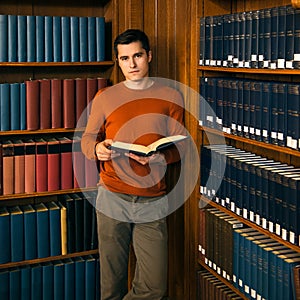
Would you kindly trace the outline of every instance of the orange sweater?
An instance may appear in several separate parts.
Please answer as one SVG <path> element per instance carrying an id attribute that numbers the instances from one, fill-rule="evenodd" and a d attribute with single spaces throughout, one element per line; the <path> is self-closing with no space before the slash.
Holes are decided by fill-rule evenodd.
<path id="1" fill-rule="evenodd" d="M 182 95 L 179 92 L 171 88 L 155 83 L 148 89 L 140 90 L 133 90 L 126 87 L 124 83 L 119 84 L 105 89 L 98 92 L 93 101 L 91 111 L 87 125 L 82 137 L 81 144 L 82 150 L 88 159 L 95 159 L 95 144 L 100 141 L 106 139 L 111 139 L 131 143 L 147 145 L 164 136 L 183 134 L 187 134 L 183 125 L 183 118 L 184 112 Z M 113 192 L 145 196 L 158 196 L 164 194 L 166 190 L 166 186 L 164 178 L 165 166 L 159 164 L 147 165 L 142 165 L 135 161 L 123 155 L 109 161 L 100 163 L 100 184 Z M 180 160 L 180 147 L 184 147 L 178 143 L 178 149 L 174 146 L 163 152 L 167 163 L 172 163 Z"/>

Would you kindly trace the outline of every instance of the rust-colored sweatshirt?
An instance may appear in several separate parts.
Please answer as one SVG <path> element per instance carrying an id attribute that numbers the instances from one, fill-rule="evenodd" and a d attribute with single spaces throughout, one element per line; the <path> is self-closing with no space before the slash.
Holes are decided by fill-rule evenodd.
<path id="1" fill-rule="evenodd" d="M 142 90 L 130 89 L 123 83 L 99 91 L 96 95 L 92 103 L 91 111 L 87 125 L 82 137 L 81 144 L 82 150 L 88 159 L 96 159 L 95 152 L 95 146 L 97 142 L 106 139 L 110 139 L 124 142 L 141 144 L 146 146 L 164 136 L 177 135 L 179 134 L 186 135 L 186 131 L 183 124 L 184 112 L 184 104 L 181 94 L 173 88 L 167 87 L 155 82 L 151 87 Z M 142 165 L 124 155 L 122 155 L 109 161 L 100 162 L 100 184 L 106 188 L 113 192 L 152 197 L 164 194 L 166 190 L 166 186 L 164 175 L 166 166 L 158 163 L 154 164 Z M 167 164 L 181 160 L 184 145 L 179 142 L 176 147 L 174 146 L 163 151 Z"/>

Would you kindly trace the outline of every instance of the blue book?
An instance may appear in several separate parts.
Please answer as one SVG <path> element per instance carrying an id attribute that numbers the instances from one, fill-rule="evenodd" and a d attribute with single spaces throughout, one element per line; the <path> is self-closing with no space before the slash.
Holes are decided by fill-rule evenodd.
<path id="1" fill-rule="evenodd" d="M 88 61 L 88 21 L 87 17 L 79 17 L 79 54 L 80 62 L 84 62 Z"/>
<path id="2" fill-rule="evenodd" d="M 32 205 L 23 205 L 22 207 L 24 219 L 24 259 L 27 260 L 37 258 L 37 227 L 36 216 L 36 212 L 33 208 Z"/>
<path id="3" fill-rule="evenodd" d="M 19 83 L 20 95 L 20 130 L 25 130 L 26 128 L 26 85 L 23 81 L 23 83 Z"/>
<path id="4" fill-rule="evenodd" d="M 29 15 L 31 16 L 27 16 L 27 62 L 35 62 L 36 60 L 36 18 L 37 17 Z"/>
<path id="5" fill-rule="evenodd" d="M 71 16 L 70 19 L 70 35 L 71 53 L 71 62 L 78 62 L 79 60 L 79 17 L 75 16 Z"/>
<path id="6" fill-rule="evenodd" d="M 40 264 L 36 264 L 31 267 L 31 300 L 38 300 L 42 299 L 43 290 L 42 279 L 42 267 Z"/>
<path id="7" fill-rule="evenodd" d="M 45 16 L 45 29 L 44 27 L 45 35 L 45 62 L 53 62 L 53 17 L 51 16 Z"/>
<path id="8" fill-rule="evenodd" d="M 3 83 L 1 84 L 0 85 L 0 105 L 1 109 L 0 114 L 1 126 L 1 131 L 6 131 L 10 130 L 10 84 L 8 83 Z"/>
<path id="9" fill-rule="evenodd" d="M 96 34 L 97 56 L 97 61 L 104 61 L 105 59 L 105 18 L 103 17 L 96 17 Z"/>
<path id="10" fill-rule="evenodd" d="M 1 281 L 0 288 L 0 298 L 3 299 L 9 299 L 9 270 L 7 269 L 4 269 L 0 270 L 0 283 Z"/>
<path id="11" fill-rule="evenodd" d="M 13 207 L 9 207 L 10 218 L 11 238 L 11 261 L 14 262 L 20 261 L 24 260 L 24 220 L 23 213 L 19 206 L 11 206 Z"/>
<path id="12" fill-rule="evenodd" d="M 15 267 L 15 268 L 10 269 L 9 276 L 9 281 L 10 299 L 14 300 L 15 299 L 21 299 L 21 272 L 19 268 Z M 1 299 L 3 299 L 2 297 Z"/>
<path id="13" fill-rule="evenodd" d="M 293 290 L 294 292 L 296 288 L 295 286 L 294 279 L 293 270 L 295 267 L 300 265 L 300 259 L 299 257 L 296 257 L 292 258 L 288 258 L 283 260 L 283 285 L 284 295 L 284 299 L 288 300 L 292 300 L 296 299 L 293 294 Z M 296 280 L 298 279 L 300 278 L 296 278 Z"/>
<path id="14" fill-rule="evenodd" d="M 54 270 L 53 263 L 51 262 L 47 262 L 43 264 L 42 265 L 42 275 L 43 281 L 42 285 L 43 291 L 42 290 L 43 298 L 41 299 L 46 300 L 53 300 L 54 298 Z"/>
<path id="15" fill-rule="evenodd" d="M 18 83 L 11 83 L 10 86 L 10 129 L 13 130 L 20 130 L 20 84 Z"/>
<path id="16" fill-rule="evenodd" d="M 17 15 L 17 61 L 20 62 L 26 62 L 27 58 L 27 43 L 26 39 L 27 25 L 27 16 L 23 15 Z"/>
<path id="17" fill-rule="evenodd" d="M 43 16 L 36 16 L 36 61 L 39 62 L 44 62 L 45 60 L 45 17 Z"/>
<path id="18" fill-rule="evenodd" d="M 74 290 L 75 282 L 75 265 L 73 260 L 71 259 L 67 259 L 63 261 L 64 263 L 64 277 L 65 281 L 64 292 L 64 300 L 74 300 L 75 298 L 75 288 Z"/>
<path id="19" fill-rule="evenodd" d="M 17 16 L 15 15 L 8 15 L 8 61 L 11 62 L 16 62 L 17 60 Z"/>
<path id="20" fill-rule="evenodd" d="M 84 208 L 83 203 L 84 205 L 84 201 L 83 199 L 79 193 L 76 193 L 72 195 L 74 202 L 75 223 L 75 227 L 73 228 L 75 232 L 75 250 L 76 252 L 80 252 L 84 250 Z"/>
<path id="21" fill-rule="evenodd" d="M 0 15 L 0 62 L 7 62 L 8 60 L 8 16 L 6 15 Z"/>
<path id="22" fill-rule="evenodd" d="M 85 299 L 85 262 L 82 257 L 76 257 L 74 258 L 75 270 L 75 296 L 76 298 L 74 299 L 78 300 Z"/>
<path id="23" fill-rule="evenodd" d="M 70 30 L 70 17 L 68 16 L 62 16 L 61 19 L 62 44 L 61 49 L 62 47 L 62 62 L 69 62 L 71 61 L 71 57 Z"/>
<path id="24" fill-rule="evenodd" d="M 52 299 L 59 300 L 64 300 L 64 287 L 65 283 L 64 276 L 64 263 L 61 261 L 55 261 L 53 263 L 54 284 L 54 298 Z"/>
<path id="25" fill-rule="evenodd" d="M 0 256 L 0 263 L 6 263 L 11 261 L 11 252 L 10 241 L 11 237 L 10 230 L 10 215 L 6 207 L 0 207 L 0 243 L 1 247 Z"/>
<path id="26" fill-rule="evenodd" d="M 37 257 L 40 258 L 46 257 L 50 256 L 50 236 L 49 231 L 50 233 L 49 226 L 49 213 L 47 208 L 44 203 L 39 203 L 34 205 L 35 211 L 36 209 L 37 229 Z"/>
<path id="27" fill-rule="evenodd" d="M 61 29 L 61 17 L 59 16 L 53 16 L 53 61 L 56 62 L 61 62 L 62 60 L 62 48 Z"/>
<path id="28" fill-rule="evenodd" d="M 21 300 L 31 300 L 31 268 L 29 265 L 25 265 L 20 268 L 21 276 Z"/>
<path id="29" fill-rule="evenodd" d="M 50 239 L 50 255 L 53 256 L 61 255 L 61 216 L 60 207 L 54 202 L 47 202 L 46 205 L 48 209 L 49 213 L 49 219 Z"/>
<path id="30" fill-rule="evenodd" d="M 89 60 L 91 62 L 96 61 L 96 47 L 97 49 L 96 40 L 96 17 L 88 17 L 88 62 Z"/>
<path id="31" fill-rule="evenodd" d="M 92 256 L 88 256 L 85 261 L 85 299 L 95 299 L 96 285 L 96 279 L 95 281 L 96 275 L 96 259 Z"/>

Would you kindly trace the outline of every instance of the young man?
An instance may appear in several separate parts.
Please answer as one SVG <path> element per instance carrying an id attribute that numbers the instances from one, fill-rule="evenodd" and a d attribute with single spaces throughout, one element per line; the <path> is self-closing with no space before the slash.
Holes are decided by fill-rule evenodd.
<path id="1" fill-rule="evenodd" d="M 167 236 L 166 217 L 168 213 L 168 202 L 173 200 L 166 197 L 166 184 L 164 176 L 167 164 L 178 162 L 181 158 L 184 145 L 180 144 L 149 156 L 141 156 L 130 153 L 118 153 L 110 148 L 114 140 L 130 143 L 148 145 L 162 137 L 186 133 L 183 124 L 183 100 L 181 94 L 175 89 L 168 87 L 149 77 L 149 64 L 152 59 L 148 38 L 144 32 L 136 29 L 128 29 L 115 39 L 114 46 L 115 55 L 120 68 L 125 77 L 125 81 L 98 92 L 93 101 L 90 116 L 81 143 L 84 154 L 91 159 L 97 158 L 100 162 L 100 179 L 96 204 L 97 212 L 101 278 L 101 300 L 162 299 L 166 293 L 167 285 Z M 136 267 L 132 288 L 128 291 L 128 278 L 127 274 L 129 253 L 131 242 L 133 246 L 136 258 Z"/>

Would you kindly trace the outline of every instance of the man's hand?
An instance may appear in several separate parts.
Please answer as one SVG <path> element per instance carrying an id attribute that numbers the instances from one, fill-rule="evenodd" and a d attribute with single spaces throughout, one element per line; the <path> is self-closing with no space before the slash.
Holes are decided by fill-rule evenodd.
<path id="1" fill-rule="evenodd" d="M 148 163 L 153 163 L 166 164 L 165 158 L 163 154 L 159 152 L 149 156 L 139 156 L 132 153 L 125 153 L 125 155 L 138 162 L 143 165 L 150 164 Z"/>
<path id="2" fill-rule="evenodd" d="M 95 148 L 95 152 L 98 159 L 98 160 L 103 161 L 107 161 L 119 156 L 120 154 L 115 152 L 115 151 L 109 149 L 109 148 L 112 144 L 113 141 L 111 139 L 107 139 L 103 141 L 96 144 Z"/>

